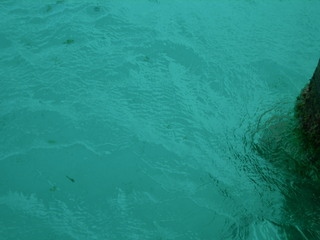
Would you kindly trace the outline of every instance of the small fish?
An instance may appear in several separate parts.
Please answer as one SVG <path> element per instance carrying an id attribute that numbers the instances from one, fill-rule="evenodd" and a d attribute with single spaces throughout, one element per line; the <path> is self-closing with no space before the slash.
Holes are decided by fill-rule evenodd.
<path id="1" fill-rule="evenodd" d="M 76 181 L 74 179 L 68 176 L 66 176 L 67 179 L 74 183 Z"/>

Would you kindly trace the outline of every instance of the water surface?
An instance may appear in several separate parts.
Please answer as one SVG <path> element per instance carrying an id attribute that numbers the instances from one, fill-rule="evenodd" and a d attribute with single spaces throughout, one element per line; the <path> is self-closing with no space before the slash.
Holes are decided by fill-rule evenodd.
<path id="1" fill-rule="evenodd" d="M 286 167 L 287 160 L 294 158 L 294 145 L 290 146 L 292 112 L 296 97 L 312 75 L 319 57 L 320 27 L 319 20 L 320 2 L 315 0 L 305 1 L 169 1 L 162 0 L 144 1 L 72 1 L 64 0 L 40 2 L 2 0 L 0 7 L 0 239 L 13 240 L 62 239 L 66 240 L 99 239 L 117 240 L 126 239 L 203 239 L 207 240 L 230 239 L 320 239 L 319 208 L 319 184 L 314 180 L 307 180 Z"/>

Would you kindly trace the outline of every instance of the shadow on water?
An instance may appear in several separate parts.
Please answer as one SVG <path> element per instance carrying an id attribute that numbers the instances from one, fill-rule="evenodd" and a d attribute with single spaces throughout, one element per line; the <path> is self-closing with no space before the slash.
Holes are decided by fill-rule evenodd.
<path id="1" fill-rule="evenodd" d="M 303 144 L 296 119 L 295 120 L 293 108 L 294 103 L 287 103 L 281 102 L 258 116 L 258 120 L 255 125 L 250 127 L 248 137 L 248 141 L 251 148 L 256 155 L 262 158 L 272 166 L 273 173 L 261 173 L 265 176 L 264 180 L 278 189 L 284 197 L 284 201 L 281 212 L 281 219 L 276 221 L 270 220 L 283 234 L 285 238 L 291 240 L 320 239 L 320 175 L 315 164 L 313 153 Z"/>

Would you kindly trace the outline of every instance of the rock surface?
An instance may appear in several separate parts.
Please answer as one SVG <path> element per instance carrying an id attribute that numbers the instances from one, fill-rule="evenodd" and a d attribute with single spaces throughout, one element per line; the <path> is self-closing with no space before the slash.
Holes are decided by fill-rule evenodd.
<path id="1" fill-rule="evenodd" d="M 298 119 L 299 123 L 306 146 L 311 148 L 316 152 L 314 160 L 320 162 L 319 154 L 320 150 L 320 59 L 318 64 L 309 84 L 303 89 L 300 95 L 297 99 L 296 108 L 295 107 L 296 112 L 296 116 Z"/>

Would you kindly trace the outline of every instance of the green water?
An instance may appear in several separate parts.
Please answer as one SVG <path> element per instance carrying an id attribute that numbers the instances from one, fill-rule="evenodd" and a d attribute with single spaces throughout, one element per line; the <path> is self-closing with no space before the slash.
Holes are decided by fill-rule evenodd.
<path id="1" fill-rule="evenodd" d="M 17 1 L 1 0 L 0 6 L 0 240 L 120 240 L 146 239 L 209 240 L 242 239 L 246 240 L 283 239 L 320 239 L 320 197 L 319 182 L 291 170 L 292 162 L 304 156 L 296 152 L 300 145 L 293 140 L 291 128 L 292 112 L 296 97 L 311 77 L 320 55 L 320 1 L 260 1 L 256 0 L 238 1 L 168 1 L 162 0 L 138 1 Z"/>

